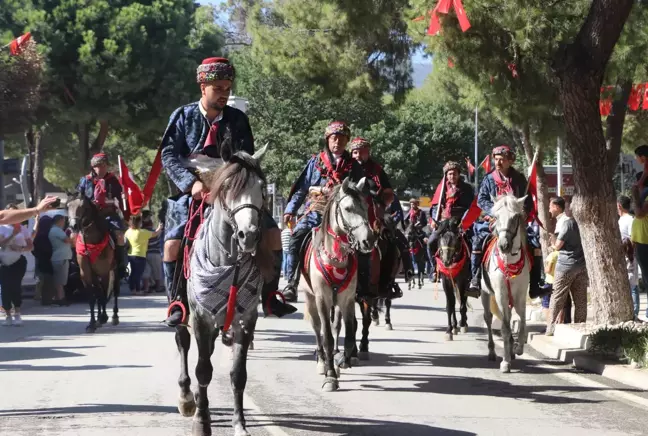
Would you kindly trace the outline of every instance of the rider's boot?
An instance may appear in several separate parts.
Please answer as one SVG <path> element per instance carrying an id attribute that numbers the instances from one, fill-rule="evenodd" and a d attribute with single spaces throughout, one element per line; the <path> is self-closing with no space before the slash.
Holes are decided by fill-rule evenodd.
<path id="1" fill-rule="evenodd" d="M 297 308 L 278 299 L 276 295 L 272 294 L 277 292 L 279 284 L 283 253 L 281 250 L 280 250 L 273 252 L 274 260 L 274 275 L 272 280 L 264 285 L 262 289 L 262 305 L 265 317 L 273 315 L 280 318 L 286 315 L 296 312 Z"/>
<path id="2" fill-rule="evenodd" d="M 301 275 L 301 267 L 300 254 L 303 243 L 310 232 L 310 229 L 306 228 L 300 228 L 295 230 L 291 238 L 289 246 L 289 252 L 286 259 L 287 265 L 286 270 L 288 283 L 282 293 L 287 302 L 296 302 L 297 300 L 299 279 Z"/>
<path id="3" fill-rule="evenodd" d="M 126 247 L 122 245 L 115 245 L 115 254 L 117 267 L 117 271 L 120 279 L 126 277 L 127 269 L 127 256 Z"/>
<path id="4" fill-rule="evenodd" d="M 358 273 L 357 282 L 356 295 L 360 297 L 366 297 L 370 295 L 370 277 L 371 257 L 371 253 L 367 254 L 363 253 L 359 253 L 357 257 L 358 261 Z"/>
<path id="5" fill-rule="evenodd" d="M 549 293 L 550 289 L 540 287 L 541 278 L 542 274 L 543 260 L 542 256 L 534 256 L 532 268 L 530 274 L 530 280 L 529 295 L 531 299 L 539 298 Z"/>
<path id="6" fill-rule="evenodd" d="M 174 278 L 176 266 L 176 261 L 167 262 L 165 261 L 163 265 L 167 293 L 169 304 L 174 300 Z M 170 327 L 175 327 L 181 324 L 183 316 L 181 308 L 177 306 L 174 306 L 166 320 L 163 322 Z"/>
<path id="7" fill-rule="evenodd" d="M 465 295 L 475 298 L 480 298 L 481 294 L 482 253 L 473 251 L 471 255 L 471 264 L 472 276 L 469 288 Z"/>

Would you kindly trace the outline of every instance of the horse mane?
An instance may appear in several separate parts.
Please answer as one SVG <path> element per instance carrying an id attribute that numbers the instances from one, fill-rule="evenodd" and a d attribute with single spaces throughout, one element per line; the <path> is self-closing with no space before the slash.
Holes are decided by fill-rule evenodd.
<path id="1" fill-rule="evenodd" d="M 455 217 L 451 217 L 450 219 L 443 220 L 439 225 L 437 231 L 439 235 L 444 233 L 448 231 L 453 231 L 457 232 L 459 230 L 459 226 L 461 222 L 460 218 Z"/>
<path id="2" fill-rule="evenodd" d="M 337 196 L 342 188 L 342 183 L 333 188 L 331 192 L 328 200 L 322 214 L 322 219 L 321 228 L 325 229 L 329 228 L 331 221 L 331 211 L 335 202 L 334 200 Z M 357 201 L 364 201 L 360 193 L 353 189 L 350 189 L 349 195 L 350 195 Z"/>
<path id="3" fill-rule="evenodd" d="M 226 196 L 229 195 L 235 198 L 241 195 L 253 176 L 256 176 L 266 183 L 266 179 L 258 161 L 245 152 L 238 152 L 231 157 L 226 165 L 218 169 L 214 174 L 210 191 L 209 202 L 213 203 L 217 198 L 223 202 L 226 200 Z"/>

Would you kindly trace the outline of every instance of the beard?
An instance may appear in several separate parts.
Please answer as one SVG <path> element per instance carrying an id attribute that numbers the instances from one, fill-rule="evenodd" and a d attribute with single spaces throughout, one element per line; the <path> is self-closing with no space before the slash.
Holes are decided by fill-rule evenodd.
<path id="1" fill-rule="evenodd" d="M 227 104 L 226 102 L 222 103 L 217 100 L 212 100 L 214 101 L 209 101 L 208 104 L 209 108 L 212 109 L 219 111 L 222 111 Z"/>

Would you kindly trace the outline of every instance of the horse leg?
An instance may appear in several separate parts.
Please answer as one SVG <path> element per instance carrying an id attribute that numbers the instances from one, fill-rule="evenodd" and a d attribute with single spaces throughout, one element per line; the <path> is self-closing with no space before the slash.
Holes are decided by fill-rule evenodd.
<path id="1" fill-rule="evenodd" d="M 258 315 L 255 310 L 250 319 L 245 321 L 244 326 L 235 326 L 234 331 L 233 358 L 233 364 L 230 373 L 231 384 L 234 398 L 233 425 L 235 436 L 250 436 L 246 428 L 243 406 L 243 402 L 244 392 L 247 380 L 247 357 L 249 346 L 251 342 L 256 325 Z"/>
<path id="2" fill-rule="evenodd" d="M 317 308 L 315 298 L 311 293 L 305 292 L 305 309 L 306 317 L 310 322 L 315 335 L 316 345 L 317 374 L 322 375 L 326 374 L 324 358 L 325 358 L 321 333 L 321 322 Z"/>
<path id="3" fill-rule="evenodd" d="M 486 292 L 482 292 L 481 297 L 484 313 L 484 320 L 486 324 L 487 328 L 488 336 L 488 351 L 489 349 L 488 358 L 489 361 L 496 361 L 495 345 L 493 340 L 492 327 L 492 323 L 493 315 L 490 308 L 490 301 L 491 295 Z"/>
<path id="4" fill-rule="evenodd" d="M 419 261 L 418 271 L 418 288 L 421 289 L 423 285 L 423 279 L 424 275 L 425 263 L 421 261 Z"/>
<path id="5" fill-rule="evenodd" d="M 370 307 L 368 303 L 363 301 L 360 304 L 362 315 L 363 326 L 362 331 L 362 337 L 360 343 L 360 347 L 359 351 L 358 356 L 360 360 L 369 360 L 369 341 L 368 337 L 369 333 L 369 329 L 371 324 Z"/>
<path id="6" fill-rule="evenodd" d="M 198 361 L 196 367 L 196 376 L 199 386 L 195 396 L 196 400 L 197 406 L 194 416 L 192 430 L 192 436 L 211 436 L 211 421 L 209 409 L 208 391 L 208 387 L 212 379 L 213 369 L 211 359 L 214 349 L 214 343 L 218 333 L 214 328 L 214 324 L 200 319 L 197 315 L 194 320 L 194 335 L 196 339 L 198 350 Z"/>
<path id="7" fill-rule="evenodd" d="M 191 343 L 191 337 L 187 327 L 181 326 L 176 328 L 175 338 L 178 350 L 180 354 L 180 359 L 181 369 L 178 381 L 180 388 L 180 395 L 178 405 L 178 410 L 182 416 L 188 417 L 193 415 L 195 413 L 196 407 L 195 399 L 190 387 L 191 381 L 188 371 L 188 354 Z"/>
<path id="8" fill-rule="evenodd" d="M 443 286 L 444 292 L 446 296 L 446 309 L 448 322 L 448 326 L 445 334 L 445 338 L 448 342 L 453 340 L 453 335 L 455 332 L 453 328 L 452 321 L 453 315 L 455 311 L 455 298 L 453 288 L 451 290 L 447 279 L 444 275 L 443 282 Z"/>
<path id="9" fill-rule="evenodd" d="M 371 315 L 372 321 L 374 326 L 379 326 L 380 322 L 378 308 L 378 300 L 376 299 L 372 302 L 371 307 Z"/>
<path id="10" fill-rule="evenodd" d="M 112 325 L 115 326 L 119 325 L 120 321 L 119 320 L 119 316 L 118 299 L 120 295 L 120 282 L 118 278 L 117 279 L 117 275 L 113 270 L 113 278 L 112 282 L 113 286 L 113 293 L 114 303 L 113 308 Z"/>
<path id="11" fill-rule="evenodd" d="M 500 365 L 500 370 L 502 373 L 506 373 L 510 372 L 510 369 L 513 351 L 513 339 L 511 329 L 510 320 L 511 322 L 510 310 L 507 308 L 502 308 L 505 310 L 501 310 L 502 314 L 502 323 L 501 334 L 503 339 L 504 345 L 503 359 Z"/>
<path id="12" fill-rule="evenodd" d="M 524 352 L 524 347 L 526 343 L 527 339 L 526 328 L 526 293 L 518 297 L 514 304 L 516 312 L 520 318 L 519 325 L 518 337 L 514 347 L 514 355 L 522 355 Z"/>
<path id="13" fill-rule="evenodd" d="M 317 310 L 322 321 L 322 335 L 325 361 L 325 379 L 321 389 L 326 392 L 331 392 L 339 389 L 339 384 L 336 370 L 334 365 L 333 344 L 332 324 L 329 320 L 331 308 L 322 296 L 316 297 Z"/>
<path id="14" fill-rule="evenodd" d="M 394 329 L 391 323 L 391 315 L 390 317 L 391 303 L 392 305 L 391 299 L 387 298 L 386 300 L 385 298 L 385 328 L 390 331 Z"/>
<path id="15" fill-rule="evenodd" d="M 333 350 L 335 362 L 336 367 L 340 367 L 344 365 L 345 361 L 345 357 L 344 353 L 340 353 L 339 346 L 339 337 L 341 332 L 342 326 L 342 313 L 340 308 L 336 305 L 332 310 L 332 319 L 331 319 L 333 331 L 334 343 L 334 348 Z"/>
<path id="16" fill-rule="evenodd" d="M 91 316 L 89 325 L 85 328 L 87 333 L 94 333 L 97 328 L 97 323 L 95 317 L 96 292 L 96 289 L 93 283 L 88 287 L 90 291 L 89 299 L 90 315 Z"/>
<path id="17" fill-rule="evenodd" d="M 468 333 L 467 314 L 467 297 L 463 291 L 460 295 L 460 333 Z"/>
<path id="18" fill-rule="evenodd" d="M 345 344 L 344 342 L 345 367 L 351 367 L 357 364 L 358 358 L 353 356 L 355 351 L 357 355 L 356 342 L 357 321 L 355 317 L 355 305 L 352 299 L 343 312 L 343 316 L 345 327 Z"/>

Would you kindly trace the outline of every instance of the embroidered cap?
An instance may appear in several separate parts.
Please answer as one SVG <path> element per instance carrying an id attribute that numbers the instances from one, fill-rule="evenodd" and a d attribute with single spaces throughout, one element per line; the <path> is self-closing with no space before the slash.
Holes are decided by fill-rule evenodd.
<path id="1" fill-rule="evenodd" d="M 350 142 L 350 146 L 352 151 L 358 149 L 370 149 L 371 145 L 369 141 L 365 139 L 360 137 L 356 137 Z"/>
<path id="2" fill-rule="evenodd" d="M 449 171 L 453 170 L 457 170 L 460 174 L 461 172 L 461 167 L 459 163 L 454 161 L 447 161 L 443 168 L 443 173 L 445 174 Z"/>
<path id="3" fill-rule="evenodd" d="M 108 164 L 108 158 L 107 154 L 103 153 L 98 153 L 94 155 L 91 159 L 91 167 L 94 167 L 103 164 Z"/>
<path id="4" fill-rule="evenodd" d="M 332 135 L 341 135 L 350 138 L 351 133 L 349 128 L 345 122 L 339 121 L 332 121 L 327 127 L 325 131 L 325 139 L 329 140 L 327 139 Z"/>
<path id="5" fill-rule="evenodd" d="M 515 154 L 512 150 L 508 145 L 502 145 L 495 147 L 492 151 L 492 156 L 500 155 L 507 158 L 511 160 L 515 160 Z"/>
<path id="6" fill-rule="evenodd" d="M 201 65 L 198 66 L 197 71 L 197 83 L 206 83 L 217 80 L 225 80 L 234 81 L 235 75 L 235 69 L 228 59 L 220 57 L 211 57 L 203 60 Z"/>

